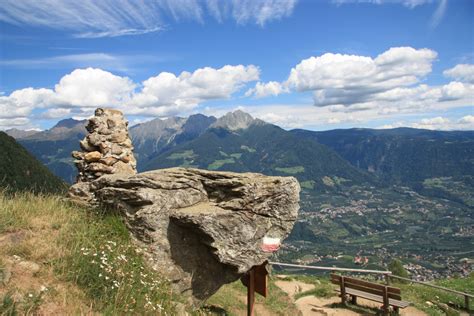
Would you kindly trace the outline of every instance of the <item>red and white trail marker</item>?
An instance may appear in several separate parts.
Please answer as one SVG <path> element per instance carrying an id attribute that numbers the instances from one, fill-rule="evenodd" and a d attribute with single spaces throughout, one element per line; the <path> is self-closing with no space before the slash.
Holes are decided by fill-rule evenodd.
<path id="1" fill-rule="evenodd" d="M 266 237 L 263 237 L 261 248 L 264 252 L 273 252 L 277 251 L 280 247 L 281 243 L 281 239 L 279 238 L 275 238 L 264 236 Z"/>

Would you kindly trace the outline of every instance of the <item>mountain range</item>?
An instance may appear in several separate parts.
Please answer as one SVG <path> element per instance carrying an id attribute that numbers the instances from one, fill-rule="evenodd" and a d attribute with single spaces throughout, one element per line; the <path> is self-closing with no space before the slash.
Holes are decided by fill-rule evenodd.
<path id="1" fill-rule="evenodd" d="M 435 131 L 407 128 L 382 130 L 368 129 L 354 129 L 323 131 L 287 130 L 254 118 L 242 111 L 234 111 L 219 118 L 198 114 L 183 118 L 154 119 L 131 127 L 130 132 L 139 171 L 178 166 L 241 172 L 257 172 L 269 175 L 296 176 L 302 188 L 300 217 L 281 254 L 289 259 L 324 253 L 357 253 L 365 251 L 383 258 L 393 254 L 423 254 L 422 262 L 433 262 L 435 254 L 443 252 L 445 258 L 461 256 L 474 247 L 474 131 Z M 55 174 L 70 183 L 74 181 L 76 172 L 70 152 L 79 149 L 79 141 L 86 135 L 85 122 L 68 119 L 60 122 L 49 130 L 23 135 L 17 131 L 6 131 L 16 136 L 18 141 Z"/>

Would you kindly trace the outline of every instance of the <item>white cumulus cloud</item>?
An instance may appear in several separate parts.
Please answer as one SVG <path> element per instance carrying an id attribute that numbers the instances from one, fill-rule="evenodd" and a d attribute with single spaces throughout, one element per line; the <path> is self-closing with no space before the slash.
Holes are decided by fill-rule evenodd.
<path id="1" fill-rule="evenodd" d="M 469 115 L 462 117 L 459 121 L 459 123 L 463 124 L 467 124 L 471 125 L 471 129 L 472 128 L 474 127 L 474 115 Z"/>
<path id="2" fill-rule="evenodd" d="M 255 87 L 248 90 L 245 94 L 247 96 L 255 96 L 256 98 L 260 98 L 268 96 L 277 96 L 282 93 L 284 92 L 288 92 L 288 90 L 285 86 L 284 88 L 281 83 L 275 81 L 271 81 L 267 83 L 258 82 Z"/>
<path id="3" fill-rule="evenodd" d="M 259 69 L 252 65 L 227 65 L 218 69 L 207 67 L 198 69 L 191 73 L 185 71 L 178 75 L 167 72 L 163 72 L 146 80 L 140 84 L 135 83 L 129 78 L 115 75 L 109 72 L 95 68 L 77 69 L 62 77 L 53 89 L 42 89 L 27 88 L 14 91 L 8 96 L 0 95 L 0 119 L 21 119 L 17 125 L 21 123 L 29 124 L 33 110 L 37 110 L 34 116 L 45 119 L 58 118 L 66 116 L 85 117 L 91 114 L 96 107 L 112 107 L 120 109 L 126 114 L 133 114 L 151 116 L 160 116 L 176 114 L 180 112 L 190 110 L 204 101 L 229 98 L 248 83 L 259 79 Z M 7 126 L 8 122 L 2 121 L 1 127 Z"/>
<path id="4" fill-rule="evenodd" d="M 292 69 L 289 78 L 284 84 L 298 91 L 313 91 L 315 105 L 322 106 L 338 104 L 349 106 L 357 103 L 373 101 L 377 98 L 377 94 L 386 92 L 393 89 L 409 86 L 419 82 L 421 78 L 431 72 L 431 64 L 437 55 L 434 51 L 427 49 L 416 49 L 409 47 L 391 48 L 375 58 L 365 56 L 347 55 L 328 53 L 318 57 L 311 57 L 302 61 Z"/>
<path id="5" fill-rule="evenodd" d="M 233 93 L 242 88 L 245 83 L 259 79 L 259 69 L 253 65 L 245 66 L 241 65 L 235 66 L 227 65 L 219 69 L 207 67 L 198 69 L 192 73 L 184 71 L 178 77 L 172 73 L 162 72 L 158 76 L 152 77 L 143 82 L 143 87 L 142 91 L 134 96 L 131 102 L 132 105 L 136 105 L 140 108 L 147 107 L 182 107 L 191 108 L 206 100 L 217 99 L 225 99 L 230 97 Z"/>
<path id="6" fill-rule="evenodd" d="M 88 68 L 86 69 L 77 69 L 61 78 L 58 84 L 55 85 L 55 98 L 54 103 L 66 106 L 90 107 L 111 106 L 119 106 L 129 101 L 130 97 L 136 86 L 129 78 L 125 77 L 117 76 L 109 72 L 95 68 Z"/>
<path id="7" fill-rule="evenodd" d="M 452 78 L 456 80 L 465 82 L 474 83 L 474 65 L 472 64 L 459 64 L 454 67 L 446 70 L 442 73 L 446 76 Z"/>
<path id="8" fill-rule="evenodd" d="M 271 81 L 267 83 L 259 82 L 245 94 L 260 97 L 291 92 L 311 92 L 313 96 L 313 104 L 318 107 L 327 107 L 330 112 L 350 113 L 359 112 L 365 113 L 369 111 L 383 115 L 393 115 L 406 113 L 425 112 L 429 110 L 438 110 L 473 105 L 474 93 L 474 85 L 469 82 L 471 74 L 470 65 L 459 65 L 446 71 L 444 75 L 460 79 L 437 86 L 432 86 L 422 83 L 432 70 L 432 65 L 437 57 L 437 52 L 426 48 L 418 49 L 410 47 L 396 47 L 391 48 L 375 57 L 329 53 L 304 59 L 291 69 L 289 76 L 285 81 L 279 82 Z"/>

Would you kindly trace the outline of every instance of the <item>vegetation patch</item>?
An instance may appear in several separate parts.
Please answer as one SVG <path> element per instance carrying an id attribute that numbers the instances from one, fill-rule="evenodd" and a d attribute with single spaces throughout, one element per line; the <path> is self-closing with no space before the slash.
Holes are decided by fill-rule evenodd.
<path id="1" fill-rule="evenodd" d="M 311 180 L 307 181 L 304 181 L 300 182 L 300 185 L 302 188 L 311 190 L 314 189 L 315 181 Z"/>
<path id="2" fill-rule="evenodd" d="M 275 170 L 281 172 L 289 174 L 294 174 L 303 173 L 305 170 L 306 169 L 302 166 L 297 166 L 293 167 L 276 167 Z"/>
<path id="3" fill-rule="evenodd" d="M 231 154 L 230 155 L 230 156 L 236 159 L 240 159 L 242 155 L 242 153 L 233 153 Z"/>
<path id="4" fill-rule="evenodd" d="M 435 316 L 448 315 L 459 315 L 459 310 L 463 309 L 465 305 L 463 297 L 455 294 L 429 287 L 414 283 L 405 283 L 395 282 L 393 285 L 401 288 L 402 296 L 404 299 L 413 303 L 415 307 L 425 311 L 427 314 Z M 433 283 L 435 284 L 444 287 L 468 293 L 473 293 L 474 285 L 474 273 L 472 273 L 466 278 L 454 278 L 438 280 Z M 474 304 L 471 299 L 470 304 L 470 310 L 474 310 Z"/>
<path id="5" fill-rule="evenodd" d="M 239 315 L 246 312 L 246 299 L 247 289 L 239 280 L 224 286 L 206 302 L 206 306 L 200 310 L 203 312 L 215 312 L 212 314 L 223 315 Z M 266 299 L 257 294 L 255 295 L 256 301 L 255 310 L 257 315 L 258 314 L 262 313 L 266 315 L 298 315 L 299 313 L 296 307 L 291 301 L 287 294 L 274 284 L 274 280 L 270 278 L 268 296 Z"/>
<path id="6" fill-rule="evenodd" d="M 216 170 L 223 166 L 223 165 L 227 164 L 231 164 L 235 163 L 235 160 L 232 158 L 227 158 L 229 159 L 215 160 L 213 163 L 209 164 L 207 168 L 210 170 Z"/>
<path id="7" fill-rule="evenodd" d="M 240 148 L 243 150 L 250 152 L 248 153 L 252 153 L 256 152 L 256 149 L 249 147 L 245 145 L 242 145 Z"/>
<path id="8" fill-rule="evenodd" d="M 334 181 L 329 177 L 328 176 L 324 176 L 322 179 L 323 183 L 327 186 L 332 187 L 336 186 L 335 185 Z"/>
<path id="9" fill-rule="evenodd" d="M 172 160 L 185 159 L 191 159 L 195 157 L 195 155 L 193 150 L 184 150 L 186 151 L 173 153 L 166 158 Z"/>

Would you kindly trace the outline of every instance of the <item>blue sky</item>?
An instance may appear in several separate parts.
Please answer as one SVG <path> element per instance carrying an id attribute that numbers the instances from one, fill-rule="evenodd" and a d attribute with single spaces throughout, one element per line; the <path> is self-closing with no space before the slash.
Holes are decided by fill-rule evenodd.
<path id="1" fill-rule="evenodd" d="M 158 117 L 196 113 L 219 116 L 239 107 L 255 116 L 286 128 L 305 128 L 317 130 L 354 127 L 386 128 L 404 126 L 435 129 L 474 129 L 474 1 L 465 0 L 361 0 L 309 1 L 283 0 L 228 1 L 164 1 L 112 1 L 4 0 L 0 9 L 0 129 L 17 128 L 49 128 L 62 118 L 72 117 L 81 118 L 90 116 L 96 107 L 114 107 L 124 111 L 132 123 Z"/>

